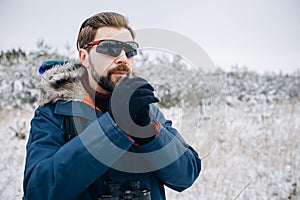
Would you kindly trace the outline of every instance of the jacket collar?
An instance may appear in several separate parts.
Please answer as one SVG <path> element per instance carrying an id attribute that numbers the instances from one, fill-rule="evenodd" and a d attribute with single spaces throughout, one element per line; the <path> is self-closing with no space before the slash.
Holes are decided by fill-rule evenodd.
<path id="1" fill-rule="evenodd" d="M 70 101 L 83 101 L 85 97 L 86 92 L 81 82 L 81 78 L 86 70 L 84 66 L 79 63 L 69 62 L 63 65 L 58 65 L 46 71 L 41 75 L 39 84 L 40 94 L 39 104 L 42 106 L 48 103 L 54 103 L 59 100 Z"/>
<path id="2" fill-rule="evenodd" d="M 96 110 L 90 106 L 82 102 L 74 101 L 64 101 L 58 100 L 56 103 L 56 105 L 54 111 L 55 114 L 67 116 L 72 116 L 85 118 L 91 121 L 94 121 L 102 114 L 100 110 Z"/>

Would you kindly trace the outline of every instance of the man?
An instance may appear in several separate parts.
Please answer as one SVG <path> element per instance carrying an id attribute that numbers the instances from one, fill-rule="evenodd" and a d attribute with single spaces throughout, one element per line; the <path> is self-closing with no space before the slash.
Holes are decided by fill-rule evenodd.
<path id="1" fill-rule="evenodd" d="M 191 186 L 200 173 L 201 162 L 196 152 L 188 145 L 184 141 L 172 126 L 171 121 L 165 119 L 160 111 L 154 104 L 159 101 L 153 94 L 153 87 L 144 79 L 138 77 L 132 78 L 132 72 L 133 58 L 137 53 L 138 44 L 134 42 L 134 32 L 128 25 L 126 18 L 120 14 L 109 12 L 105 12 L 94 15 L 83 22 L 78 35 L 77 46 L 79 53 L 80 63 L 61 63 L 51 68 L 46 64 L 39 69 L 42 74 L 40 86 L 41 92 L 40 106 L 36 111 L 31 123 L 31 128 L 27 146 L 27 152 L 23 186 L 24 190 L 24 199 L 55 199 L 85 199 L 151 199 L 156 200 L 165 199 L 164 185 L 180 192 Z M 129 115 L 121 115 L 124 110 L 129 110 Z M 126 96 L 131 97 L 126 100 Z"/>

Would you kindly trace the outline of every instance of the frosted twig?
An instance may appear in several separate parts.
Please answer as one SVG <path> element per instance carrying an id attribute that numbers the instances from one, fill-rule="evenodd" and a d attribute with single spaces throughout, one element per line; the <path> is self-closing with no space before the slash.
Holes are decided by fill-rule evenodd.
<path id="1" fill-rule="evenodd" d="M 234 200 L 238 199 L 239 197 L 243 192 L 250 184 L 252 181 L 250 180 L 242 189 L 233 199 Z"/>

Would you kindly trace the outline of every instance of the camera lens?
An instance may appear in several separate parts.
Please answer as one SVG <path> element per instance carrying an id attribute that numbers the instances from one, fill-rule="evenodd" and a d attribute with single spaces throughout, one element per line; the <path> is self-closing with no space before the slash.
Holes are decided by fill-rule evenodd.
<path id="1" fill-rule="evenodd" d="M 134 196 L 133 195 L 131 191 L 125 191 L 125 195 L 124 193 L 123 198 L 125 200 L 132 200 Z"/>
<path id="2" fill-rule="evenodd" d="M 138 180 L 134 180 L 136 181 L 131 181 L 130 184 L 130 188 L 133 190 L 139 190 L 140 188 L 140 181 Z"/>

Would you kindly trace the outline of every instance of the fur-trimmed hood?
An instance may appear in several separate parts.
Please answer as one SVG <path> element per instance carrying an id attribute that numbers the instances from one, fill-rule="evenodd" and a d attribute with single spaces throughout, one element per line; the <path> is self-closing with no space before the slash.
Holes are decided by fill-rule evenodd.
<path id="1" fill-rule="evenodd" d="M 44 72 L 41 76 L 39 87 L 40 93 L 39 105 L 42 106 L 48 103 L 53 103 L 59 100 L 72 101 L 70 100 L 77 101 L 83 101 L 86 92 L 81 82 L 81 79 L 84 74 L 86 70 L 84 66 L 79 63 L 69 62 L 63 65 L 58 65 L 51 68 Z"/>

